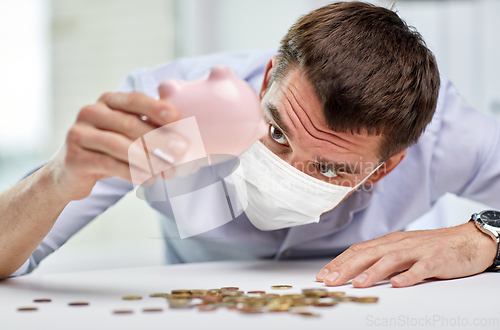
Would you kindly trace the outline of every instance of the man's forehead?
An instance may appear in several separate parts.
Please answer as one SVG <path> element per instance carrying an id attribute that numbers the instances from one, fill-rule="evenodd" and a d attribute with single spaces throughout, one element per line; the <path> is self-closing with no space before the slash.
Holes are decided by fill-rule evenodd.
<path id="1" fill-rule="evenodd" d="M 289 71 L 282 79 L 274 81 L 269 89 L 275 91 L 270 95 L 274 96 L 274 102 L 277 102 L 285 96 L 288 100 L 295 100 L 296 104 L 302 110 L 316 123 L 327 129 L 327 123 L 322 110 L 322 105 L 319 98 L 314 90 L 314 88 L 301 69 L 296 68 Z"/>
<path id="2" fill-rule="evenodd" d="M 291 71 L 282 79 L 272 83 L 264 100 L 264 108 L 267 112 L 268 116 L 272 118 L 287 137 L 306 145 L 309 150 L 317 149 L 324 152 L 329 150 L 336 153 L 353 153 L 361 155 L 376 155 L 379 145 L 380 137 L 370 136 L 365 132 L 354 134 L 350 132 L 340 132 L 334 131 L 327 126 L 321 103 L 312 86 L 299 68 Z"/>

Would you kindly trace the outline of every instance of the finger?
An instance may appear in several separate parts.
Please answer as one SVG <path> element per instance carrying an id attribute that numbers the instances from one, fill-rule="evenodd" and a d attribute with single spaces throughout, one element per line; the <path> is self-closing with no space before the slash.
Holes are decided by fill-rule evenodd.
<path id="1" fill-rule="evenodd" d="M 149 120 L 160 126 L 162 126 L 172 122 L 178 119 L 178 111 L 174 108 L 165 100 L 156 100 L 144 94 L 136 92 L 130 93 L 105 93 L 100 97 L 99 101 L 105 104 L 112 109 L 119 110 L 134 114 L 140 116 L 147 116 L 148 120 Z"/>
<path id="2" fill-rule="evenodd" d="M 323 282 L 324 277 L 332 273 L 344 263 L 355 255 L 367 248 L 383 244 L 388 244 L 397 242 L 405 238 L 421 235 L 421 233 L 417 231 L 411 232 L 397 232 L 391 233 L 379 238 L 364 242 L 353 244 L 324 267 L 316 274 L 316 281 Z"/>
<path id="3" fill-rule="evenodd" d="M 77 135 L 81 147 L 85 149 L 99 152 L 107 155 L 121 162 L 128 163 L 143 172 L 149 172 L 152 176 L 150 164 L 155 166 L 156 168 L 171 167 L 171 164 L 155 156 L 147 158 L 147 154 L 142 146 L 142 143 L 134 143 L 124 136 L 120 134 L 112 132 L 100 130 L 87 125 L 74 125 L 71 131 L 71 136 Z"/>
<path id="4" fill-rule="evenodd" d="M 323 282 L 328 286 L 336 286 L 345 284 L 348 281 L 352 279 L 370 267 L 385 255 L 388 251 L 390 247 L 387 245 L 381 244 L 383 245 L 376 245 L 367 247 L 357 253 L 337 267 L 329 267 L 330 273 L 323 278 Z"/>
<path id="5" fill-rule="evenodd" d="M 105 104 L 97 102 L 96 104 L 84 107 L 79 113 L 77 121 L 86 123 L 102 130 L 117 132 L 122 134 L 134 140 L 159 127 L 158 126 L 145 122 L 136 115 L 110 109 Z"/>
<path id="6" fill-rule="evenodd" d="M 105 105 L 101 103 L 85 107 L 79 112 L 78 121 L 86 126 L 93 126 L 102 130 L 120 133 L 129 138 L 135 140 L 145 137 L 148 145 L 143 147 L 149 151 L 145 154 L 153 159 L 157 157 L 167 162 L 172 163 L 176 160 L 181 159 L 187 150 L 189 144 L 187 139 L 166 126 L 159 127 L 151 125 L 143 121 L 135 115 L 133 115 L 110 109 Z M 163 162 L 153 161 L 154 174 L 168 169 Z M 129 153 L 129 158 L 137 159 L 137 154 Z M 156 148 L 160 148 L 159 154 L 155 154 Z M 143 158 L 142 152 L 139 152 L 139 157 Z M 105 150 L 99 148 L 99 151 L 106 152 Z"/>
<path id="7" fill-rule="evenodd" d="M 339 275 L 337 271 L 342 265 L 356 255 L 360 253 L 365 249 L 374 246 L 376 246 L 382 242 L 381 238 L 374 240 L 358 243 L 352 245 L 342 253 L 335 258 L 318 272 L 316 275 L 316 280 L 319 282 L 323 282 L 326 276 L 328 276 L 330 281 L 331 282 L 335 280 L 335 277 Z"/>
<path id="8" fill-rule="evenodd" d="M 397 249 L 389 252 L 376 262 L 370 267 L 354 278 L 351 282 L 354 287 L 369 287 L 397 272 L 410 268 L 416 260 L 414 249 Z"/>
<path id="9" fill-rule="evenodd" d="M 416 284 L 428 278 L 434 277 L 437 273 L 440 267 L 440 263 L 433 259 L 427 258 L 429 259 L 422 259 L 416 262 L 411 268 L 404 272 L 391 278 L 391 282 L 392 286 L 397 287 L 402 287 L 411 286 Z"/>
<path id="10" fill-rule="evenodd" d="M 164 126 L 158 128 L 144 136 L 144 148 L 147 149 L 150 155 L 155 155 L 159 157 L 164 157 L 166 161 L 174 158 L 177 160 L 181 158 L 186 152 L 191 142 L 185 137 L 174 130 L 168 128 L 168 126 Z"/>
<path id="11" fill-rule="evenodd" d="M 130 168 L 129 164 L 117 160 L 102 153 L 83 149 L 80 149 L 81 154 L 80 159 L 83 160 L 79 165 L 84 166 L 86 170 L 90 170 L 94 175 L 97 175 L 99 180 L 102 179 L 112 177 L 118 177 L 132 182 Z M 150 173 L 138 170 L 136 171 L 138 180 L 142 182 L 146 180 L 150 177 Z"/>
<path id="12" fill-rule="evenodd" d="M 342 253 L 335 258 L 321 269 L 316 275 L 316 281 L 323 282 L 326 276 L 328 276 L 330 281 L 334 281 L 335 277 L 339 275 L 335 270 L 341 267 L 344 263 L 361 250 L 364 243 L 358 243 L 351 246 Z"/>

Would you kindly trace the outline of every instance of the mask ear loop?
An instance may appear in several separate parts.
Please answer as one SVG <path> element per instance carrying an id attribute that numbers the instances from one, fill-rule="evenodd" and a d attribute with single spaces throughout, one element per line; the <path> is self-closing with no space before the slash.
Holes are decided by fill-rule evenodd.
<path id="1" fill-rule="evenodd" d="M 385 162 L 381 162 L 369 175 L 353 188 L 353 190 L 356 190 L 364 184 L 371 176 L 385 164 Z"/>

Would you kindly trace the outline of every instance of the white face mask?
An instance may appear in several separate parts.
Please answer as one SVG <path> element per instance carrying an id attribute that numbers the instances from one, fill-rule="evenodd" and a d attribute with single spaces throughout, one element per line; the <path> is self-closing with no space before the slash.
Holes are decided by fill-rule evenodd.
<path id="1" fill-rule="evenodd" d="M 321 214 L 333 209 L 352 191 L 356 189 L 364 183 L 382 164 L 378 165 L 364 180 L 354 187 L 347 187 L 331 184 L 312 177 L 290 165 L 272 152 L 259 141 L 258 141 L 241 156 L 239 168 L 233 173 L 236 177 L 234 181 L 237 194 L 248 218 L 254 226 L 261 230 L 267 231 L 319 222 Z"/>

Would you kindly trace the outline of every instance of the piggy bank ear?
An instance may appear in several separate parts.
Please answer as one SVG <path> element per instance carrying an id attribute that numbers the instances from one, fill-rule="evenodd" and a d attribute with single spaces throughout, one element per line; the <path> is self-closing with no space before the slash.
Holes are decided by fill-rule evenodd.
<path id="1" fill-rule="evenodd" d="M 164 82 L 159 85 L 158 90 L 160 99 L 165 99 L 172 95 L 177 94 L 175 93 L 179 92 L 183 85 L 183 82 L 178 80 L 170 80 L 165 82 Z"/>
<path id="2" fill-rule="evenodd" d="M 210 80 L 225 79 L 237 76 L 235 71 L 231 68 L 224 66 L 217 66 L 212 68 L 211 68 L 208 79 Z"/>

